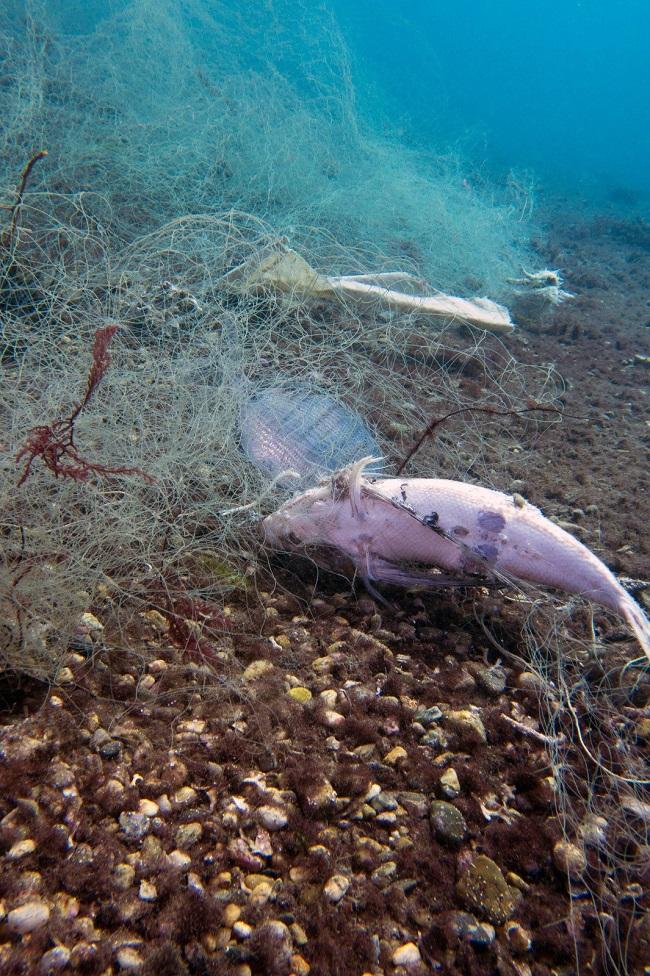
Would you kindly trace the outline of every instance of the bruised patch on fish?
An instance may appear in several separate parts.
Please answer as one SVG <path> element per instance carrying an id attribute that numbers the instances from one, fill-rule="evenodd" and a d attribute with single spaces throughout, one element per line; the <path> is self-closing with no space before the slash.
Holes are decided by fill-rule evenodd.
<path id="1" fill-rule="evenodd" d="M 451 534 L 460 538 L 464 538 L 469 534 L 469 530 L 463 526 L 455 526 L 452 530 Z"/>
<path id="2" fill-rule="evenodd" d="M 491 564 L 496 562 L 499 554 L 499 548 L 495 545 L 491 543 L 482 543 L 474 548 L 474 552 L 482 557 L 486 562 Z"/>
<path id="3" fill-rule="evenodd" d="M 487 533 L 494 534 L 498 534 L 505 528 L 506 520 L 500 513 L 487 510 L 479 511 L 477 522 L 478 528 Z"/>

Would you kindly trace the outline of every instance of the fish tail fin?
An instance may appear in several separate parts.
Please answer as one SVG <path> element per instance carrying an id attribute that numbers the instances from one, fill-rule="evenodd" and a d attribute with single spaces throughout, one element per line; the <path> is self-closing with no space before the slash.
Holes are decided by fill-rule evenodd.
<path id="1" fill-rule="evenodd" d="M 647 658 L 650 660 L 650 621 L 647 616 L 637 602 L 627 593 L 626 598 L 622 603 L 621 608 L 622 615 L 635 635 L 639 643 Z"/>

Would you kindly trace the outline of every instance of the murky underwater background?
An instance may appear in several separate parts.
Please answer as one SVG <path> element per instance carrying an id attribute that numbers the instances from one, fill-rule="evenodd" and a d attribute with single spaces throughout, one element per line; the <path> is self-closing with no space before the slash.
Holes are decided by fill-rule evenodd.
<path id="1" fill-rule="evenodd" d="M 370 0 L 334 3 L 345 35 L 357 60 L 359 74 L 374 92 L 376 112 L 386 111 L 405 138 L 429 148 L 448 138 L 460 139 L 489 166 L 532 167 L 541 182 L 602 200 L 624 188 L 646 199 L 650 188 L 650 130 L 647 124 L 650 107 L 650 60 L 648 50 L 650 7 L 642 0 L 613 4 L 605 0 L 554 0 L 541 4 L 526 0 L 459 0 L 453 3 L 427 0 L 375 3 Z"/>

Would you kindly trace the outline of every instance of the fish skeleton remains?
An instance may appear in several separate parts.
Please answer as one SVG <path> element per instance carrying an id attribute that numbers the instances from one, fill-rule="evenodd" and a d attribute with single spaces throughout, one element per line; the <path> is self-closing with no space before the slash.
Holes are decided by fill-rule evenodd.
<path id="1" fill-rule="evenodd" d="M 339 565 L 343 556 L 374 594 L 373 580 L 411 587 L 477 584 L 488 580 L 525 581 L 577 594 L 614 611 L 626 621 L 650 660 L 650 620 L 603 562 L 592 551 L 521 498 L 470 484 L 443 479 L 399 479 L 363 475 L 372 458 L 364 458 L 320 485 L 295 496 L 263 520 L 266 542 L 278 549 L 316 553 L 315 560 L 327 565 Z M 450 577 L 430 570 L 434 568 L 454 574 Z"/>

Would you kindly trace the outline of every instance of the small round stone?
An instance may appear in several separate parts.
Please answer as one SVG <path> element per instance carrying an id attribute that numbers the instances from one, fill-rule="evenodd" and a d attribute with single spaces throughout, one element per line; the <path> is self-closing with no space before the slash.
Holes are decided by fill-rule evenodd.
<path id="1" fill-rule="evenodd" d="M 253 930 L 252 926 L 245 922 L 238 919 L 232 926 L 232 933 L 235 938 L 241 941 L 249 939 L 252 934 Z"/>
<path id="2" fill-rule="evenodd" d="M 139 812 L 143 814 L 147 817 L 153 817 L 157 816 L 159 812 L 159 808 L 158 804 L 151 800 L 146 798 L 139 801 Z"/>
<path id="3" fill-rule="evenodd" d="M 190 866 L 192 861 L 191 857 L 182 851 L 177 849 L 167 854 L 167 861 L 171 867 L 177 870 L 185 870 Z"/>
<path id="4" fill-rule="evenodd" d="M 295 976 L 308 976 L 311 968 L 309 964 L 301 954 L 293 954 L 291 958 L 291 968 Z"/>
<path id="5" fill-rule="evenodd" d="M 481 667 L 476 670 L 475 676 L 479 684 L 490 694 L 495 696 L 500 694 L 505 690 L 506 684 L 506 672 L 501 666 L 497 665 L 491 667 Z"/>
<path id="6" fill-rule="evenodd" d="M 346 877 L 342 875 L 334 875 L 324 884 L 323 893 L 327 900 L 334 904 L 340 902 L 347 892 L 350 886 L 350 880 Z"/>
<path id="7" fill-rule="evenodd" d="M 467 832 L 466 822 L 461 812 L 449 802 L 436 800 L 431 803 L 430 810 L 431 823 L 440 838 L 450 843 L 455 844 L 461 843 L 465 837 Z"/>
<path id="8" fill-rule="evenodd" d="M 477 855 L 457 883 L 457 893 L 464 903 L 471 909 L 494 925 L 501 925 L 511 918 L 515 911 L 520 897 L 519 892 L 508 885 L 498 865 L 485 855 Z"/>
<path id="9" fill-rule="evenodd" d="M 308 688 L 301 686 L 290 688 L 288 695 L 295 701 L 301 704 L 304 704 L 312 699 L 312 693 Z"/>
<path id="10" fill-rule="evenodd" d="M 249 682 L 257 680 L 274 670 L 274 666 L 272 662 L 264 659 L 259 659 L 250 663 L 244 671 L 242 677 L 244 681 Z"/>
<path id="11" fill-rule="evenodd" d="M 230 903 L 224 908 L 223 915 L 223 921 L 224 925 L 231 928 L 240 918 L 242 909 L 237 903 Z"/>
<path id="12" fill-rule="evenodd" d="M 133 947 L 126 946 L 119 949 L 116 955 L 116 960 L 121 969 L 129 971 L 137 971 L 143 966 L 143 959 L 140 953 Z"/>
<path id="13" fill-rule="evenodd" d="M 117 888 L 121 890 L 126 890 L 133 884 L 135 877 L 135 869 L 131 864 L 125 863 L 119 863 L 115 868 L 113 873 L 114 883 Z"/>
<path id="14" fill-rule="evenodd" d="M 156 886 L 145 879 L 143 879 L 140 884 L 139 893 L 139 897 L 141 900 L 151 902 L 156 900 L 158 896 Z"/>
<path id="15" fill-rule="evenodd" d="M 443 794 L 451 799 L 455 798 L 460 794 L 461 790 L 459 779 L 457 774 L 453 767 L 444 772 L 440 779 L 440 784 Z"/>
<path id="16" fill-rule="evenodd" d="M 396 765 L 405 761 L 408 757 L 407 751 L 401 746 L 396 746 L 387 753 L 383 758 L 384 763 L 388 765 Z"/>
<path id="17" fill-rule="evenodd" d="M 531 948 L 532 944 L 532 939 L 530 933 L 518 922 L 513 921 L 506 924 L 505 930 L 508 941 L 514 951 L 520 953 L 528 952 Z"/>
<path id="18" fill-rule="evenodd" d="M 8 860 L 17 860 L 34 852 L 36 848 L 35 840 L 26 837 L 26 839 L 15 842 L 8 851 L 6 856 Z"/>
<path id="19" fill-rule="evenodd" d="M 412 968 L 419 965 L 422 961 L 418 947 L 411 941 L 400 946 L 393 952 L 392 961 L 395 966 L 403 966 L 407 968 Z"/>
<path id="20" fill-rule="evenodd" d="M 70 960 L 71 952 L 65 945 L 56 946 L 45 953 L 42 957 L 40 963 L 41 972 L 48 975 L 66 968 Z"/>
<path id="21" fill-rule="evenodd" d="M 345 716 L 333 709 L 324 709 L 320 714 L 320 723 L 327 728 L 332 729 L 341 728 L 346 722 Z"/>
<path id="22" fill-rule="evenodd" d="M 14 909 L 7 914 L 7 926 L 9 930 L 22 935 L 32 932 L 40 928 L 46 924 L 50 915 L 50 910 L 48 906 L 42 902 L 38 901 L 30 901 L 21 906 Z"/>
<path id="23" fill-rule="evenodd" d="M 149 832 L 150 828 L 149 818 L 142 813 L 129 811 L 126 811 L 120 814 L 119 821 L 122 833 L 127 840 L 133 842 L 139 842 Z"/>
<path id="24" fill-rule="evenodd" d="M 286 827 L 288 820 L 287 814 L 282 808 L 272 805 L 263 805 L 256 810 L 256 817 L 265 828 L 270 831 L 278 831 Z"/>
<path id="25" fill-rule="evenodd" d="M 553 860 L 555 865 L 558 870 L 569 875 L 573 879 L 579 878 L 585 871 L 587 864 L 585 855 L 583 850 L 570 842 L 565 840 L 561 840 L 555 844 L 553 851 Z"/>
<path id="26" fill-rule="evenodd" d="M 201 823 L 197 822 L 191 822 L 179 826 L 176 832 L 175 839 L 179 848 L 187 848 L 194 845 L 202 836 L 203 829 Z"/>

